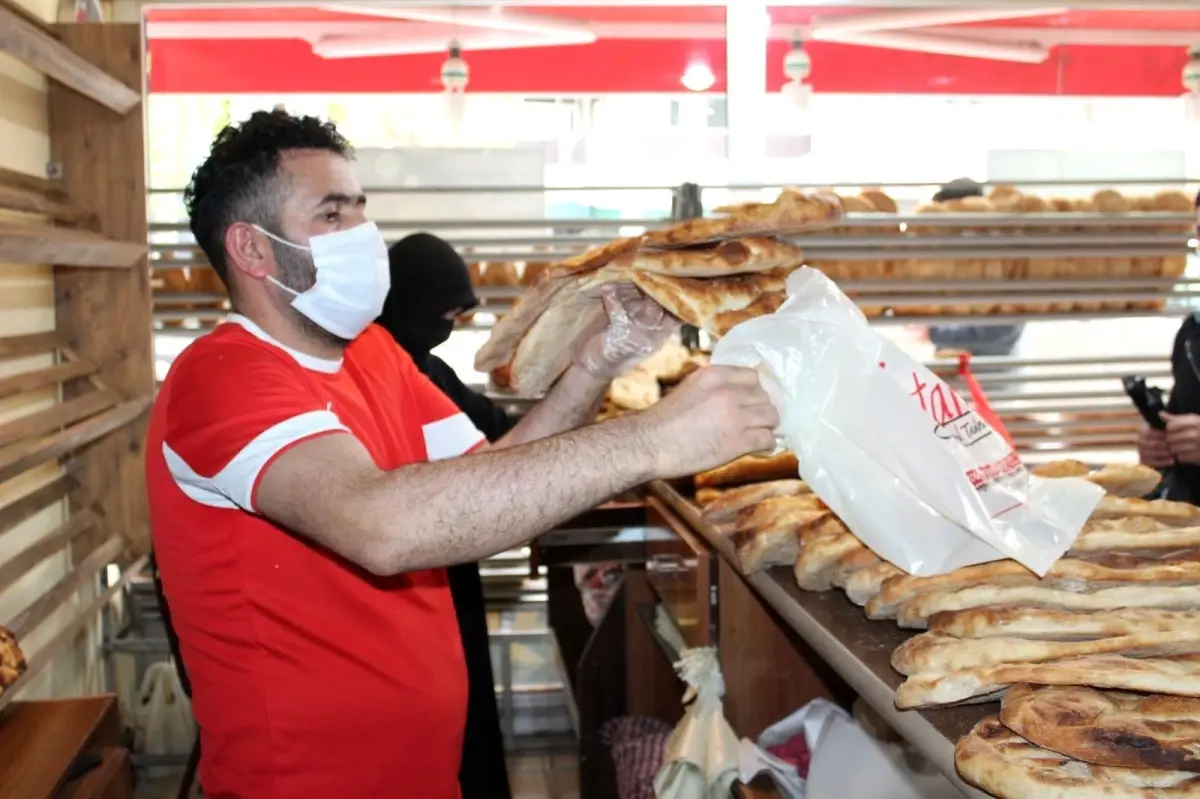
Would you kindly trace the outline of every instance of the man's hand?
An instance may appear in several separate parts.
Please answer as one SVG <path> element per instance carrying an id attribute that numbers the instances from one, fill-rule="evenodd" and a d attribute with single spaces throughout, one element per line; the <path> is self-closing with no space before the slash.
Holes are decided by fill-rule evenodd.
<path id="1" fill-rule="evenodd" d="M 1165 440 L 1170 453 L 1175 461 L 1190 464 L 1200 464 L 1200 415 L 1192 414 L 1185 414 L 1179 415 L 1162 413 L 1161 417 L 1166 423 Z M 1142 439 L 1139 435 L 1139 444 Z"/>
<path id="2" fill-rule="evenodd" d="M 1165 430 L 1157 430 L 1143 423 L 1139 430 L 1136 441 L 1139 460 L 1142 464 L 1158 469 L 1164 469 L 1173 465 L 1174 459 L 1167 441 L 1167 435 Z"/>
<path id="3" fill-rule="evenodd" d="M 774 428 L 779 424 L 778 413 L 761 387 L 756 371 L 740 367 L 707 367 L 696 372 L 656 405 L 637 415 L 639 432 L 656 456 L 654 476 L 665 479 L 689 475 L 725 464 L 743 455 L 758 452 L 769 452 L 775 448 Z"/>
<path id="4" fill-rule="evenodd" d="M 662 307 L 646 296 L 634 286 L 609 284 L 601 287 L 601 296 L 607 315 L 607 323 L 604 328 L 586 337 L 576 356 L 575 362 L 590 374 L 606 382 L 624 373 L 660 349 L 667 340 L 678 328 L 678 322 L 664 311 Z"/>

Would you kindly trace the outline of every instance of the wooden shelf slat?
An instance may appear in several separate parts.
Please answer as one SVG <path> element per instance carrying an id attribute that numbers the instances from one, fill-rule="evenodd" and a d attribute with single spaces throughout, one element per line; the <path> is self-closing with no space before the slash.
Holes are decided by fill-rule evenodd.
<path id="1" fill-rule="evenodd" d="M 64 427 L 68 427 L 115 406 L 120 400 L 120 396 L 110 390 L 98 390 L 58 403 L 51 407 L 13 420 L 0 426 L 0 449 L 32 437 L 45 435 Z"/>
<path id="2" fill-rule="evenodd" d="M 0 261 L 68 266 L 115 268 L 129 268 L 138 263 L 146 255 L 148 244 L 112 240 L 87 231 L 36 225 L 22 225 L 0 222 Z"/>
<path id="3" fill-rule="evenodd" d="M 0 586 L 8 586 L 23 576 L 32 568 L 61 550 L 82 533 L 98 525 L 100 519 L 93 510 L 88 509 L 72 516 L 54 531 L 0 565 Z"/>
<path id="4" fill-rule="evenodd" d="M 57 222 L 69 224 L 78 224 L 86 221 L 90 215 L 85 210 L 75 206 L 65 199 L 56 199 L 38 192 L 6 184 L 0 175 L 0 209 L 10 211 L 43 215 Z"/>
<path id="5" fill-rule="evenodd" d="M 0 379 L 0 399 L 4 399 L 91 375 L 97 371 L 98 367 L 88 360 L 78 359 L 42 369 L 19 373 Z"/>
<path id="6" fill-rule="evenodd" d="M 144 414 L 151 404 L 151 398 L 142 398 L 125 402 L 103 413 L 46 438 L 12 445 L 0 450 L 0 484 L 28 470 L 81 448 L 132 422 Z"/>
<path id="7" fill-rule="evenodd" d="M 74 489 L 76 484 L 73 478 L 66 474 L 61 474 L 45 485 L 23 496 L 0 509 L 0 536 L 57 502 L 65 498 L 70 491 Z"/>
<path id="8" fill-rule="evenodd" d="M 54 352 L 60 347 L 62 339 L 56 331 L 7 337 L 0 337 L 0 358 L 14 358 Z"/>
<path id="9" fill-rule="evenodd" d="M 9 621 L 7 627 L 19 642 L 44 622 L 79 590 L 93 580 L 104 568 L 118 557 L 124 548 L 124 544 L 120 537 L 115 535 L 109 537 L 45 593 Z"/>
<path id="10" fill-rule="evenodd" d="M 77 635 L 91 623 L 96 613 L 100 611 L 124 585 L 144 569 L 148 561 L 148 556 L 143 556 L 123 571 L 121 578 L 103 591 L 74 617 L 72 621 L 59 630 L 49 641 L 28 659 L 28 669 L 15 683 L 0 693 L 0 711 L 18 696 L 22 689 L 32 683 L 45 668 L 68 646 L 74 641 Z"/>
<path id="11" fill-rule="evenodd" d="M 0 3 L 0 50 L 26 63 L 42 73 L 119 114 L 125 115 L 141 102 L 141 94 L 74 53 L 48 31 L 14 10 L 12 6 Z"/>

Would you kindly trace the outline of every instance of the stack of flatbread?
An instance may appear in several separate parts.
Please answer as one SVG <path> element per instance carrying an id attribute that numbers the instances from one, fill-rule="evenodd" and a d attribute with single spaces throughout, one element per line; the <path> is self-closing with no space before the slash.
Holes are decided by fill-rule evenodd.
<path id="1" fill-rule="evenodd" d="M 1076 461 L 1061 461 L 1034 468 L 1041 477 L 1083 477 L 1108 491 L 1069 552 L 1041 579 L 1013 560 L 987 563 L 932 577 L 914 577 L 879 559 L 843 526 L 798 477 L 796 461 L 786 454 L 772 458 L 746 458 L 696 477 L 696 500 L 708 525 L 733 537 L 744 570 L 791 563 L 798 585 L 811 591 L 839 587 L 873 619 L 888 619 L 922 631 L 894 651 L 891 665 L 906 677 L 895 698 L 900 708 L 922 708 L 1005 699 L 1001 716 L 984 721 L 958 745 L 957 762 L 964 779 L 997 796 L 1200 797 L 1200 508 L 1182 503 L 1137 499 L 1157 484 L 1159 474 L 1145 467 L 1121 464 L 1094 470 Z"/>
<path id="2" fill-rule="evenodd" d="M 567 259 L 548 270 L 516 301 L 511 312 L 493 326 L 489 340 L 477 353 L 475 365 L 480 372 L 500 373 L 500 381 L 522 396 L 535 396 L 547 390 L 569 365 L 574 342 L 605 319 L 599 288 L 607 284 L 633 284 L 677 318 L 718 338 L 742 320 L 775 311 L 786 297 L 784 279 L 803 261 L 800 249 L 775 237 L 830 227 L 841 215 L 841 205 L 835 196 L 813 195 L 786 189 L 774 203 L 752 203 L 717 209 L 718 217 L 692 220 L 634 237 L 616 240 Z"/>

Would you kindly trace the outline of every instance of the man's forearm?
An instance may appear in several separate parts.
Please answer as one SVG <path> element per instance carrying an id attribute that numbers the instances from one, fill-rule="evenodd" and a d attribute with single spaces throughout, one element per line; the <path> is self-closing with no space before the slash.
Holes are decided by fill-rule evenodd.
<path id="1" fill-rule="evenodd" d="M 541 402 L 535 406 L 500 440 L 494 446 L 500 448 L 520 445 L 552 436 L 594 421 L 609 382 L 592 375 L 580 367 L 572 365 Z"/>
<path id="2" fill-rule="evenodd" d="M 405 467 L 379 476 L 356 495 L 356 516 L 371 527 L 382 561 L 376 571 L 395 573 L 479 560 L 520 544 L 654 476 L 655 453 L 637 439 L 635 418 L 627 417 L 507 449 L 495 449 L 457 459 Z"/>

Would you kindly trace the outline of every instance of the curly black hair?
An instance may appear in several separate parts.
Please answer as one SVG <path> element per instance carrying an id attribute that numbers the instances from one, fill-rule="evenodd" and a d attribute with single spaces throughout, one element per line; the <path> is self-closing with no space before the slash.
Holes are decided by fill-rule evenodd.
<path id="1" fill-rule="evenodd" d="M 349 158 L 353 157 L 353 149 L 332 123 L 309 116 L 293 116 L 281 109 L 254 112 L 244 123 L 227 125 L 216 136 L 207 159 L 196 169 L 183 195 L 194 239 L 230 291 L 224 241 L 229 225 L 239 221 L 250 222 L 276 230 L 279 224 L 279 167 L 281 152 L 299 149 L 322 149 Z"/>

